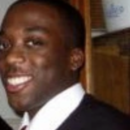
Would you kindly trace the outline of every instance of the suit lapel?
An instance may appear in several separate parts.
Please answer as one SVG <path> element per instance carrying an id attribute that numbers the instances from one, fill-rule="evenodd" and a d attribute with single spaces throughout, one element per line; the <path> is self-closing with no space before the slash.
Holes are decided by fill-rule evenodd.
<path id="1" fill-rule="evenodd" d="M 84 116 L 81 116 L 85 113 L 83 112 L 87 110 L 87 105 L 89 108 L 90 103 L 91 105 L 91 100 L 90 96 L 86 95 L 85 95 L 83 99 L 78 107 L 79 108 L 75 108 L 77 109 L 72 113 L 71 114 L 64 122 L 57 130 L 81 130 L 81 127 L 84 125 L 82 125 L 84 122 L 85 121 L 85 125 L 86 123 L 87 120 L 86 120 L 84 120 L 84 118 L 85 117 L 85 118 L 86 119 L 86 116 Z"/>

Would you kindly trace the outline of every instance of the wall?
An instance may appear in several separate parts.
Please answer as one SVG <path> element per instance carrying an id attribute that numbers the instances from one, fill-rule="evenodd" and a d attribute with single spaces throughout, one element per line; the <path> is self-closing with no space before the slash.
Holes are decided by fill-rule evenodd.
<path id="1" fill-rule="evenodd" d="M 98 37 L 92 39 L 93 44 L 92 45 L 93 49 L 92 53 L 93 65 L 92 69 L 93 77 L 94 82 L 93 93 L 95 96 L 97 98 L 112 105 L 117 108 L 121 111 L 125 113 L 130 114 L 130 43 L 130 29 L 126 29 L 117 32 L 105 34 L 105 35 Z"/>

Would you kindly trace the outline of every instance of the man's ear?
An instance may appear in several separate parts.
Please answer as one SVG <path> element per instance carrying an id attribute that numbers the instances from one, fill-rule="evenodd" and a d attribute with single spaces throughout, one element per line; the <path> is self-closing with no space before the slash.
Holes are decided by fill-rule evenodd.
<path id="1" fill-rule="evenodd" d="M 75 48 L 71 50 L 70 59 L 70 66 L 71 70 L 75 71 L 82 67 L 84 63 L 85 58 L 83 50 L 79 48 Z"/>

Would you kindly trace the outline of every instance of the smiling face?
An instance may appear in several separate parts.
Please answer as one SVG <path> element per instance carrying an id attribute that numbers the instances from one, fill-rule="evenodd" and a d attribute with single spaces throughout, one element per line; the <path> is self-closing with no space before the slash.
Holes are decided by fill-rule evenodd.
<path id="1" fill-rule="evenodd" d="M 3 23 L 0 35 L 0 71 L 2 80 L 5 88 L 7 92 L 9 102 L 12 107 L 17 111 L 28 111 L 32 117 L 38 109 L 54 96 L 68 87 L 77 82 L 77 76 L 75 76 L 75 71 L 81 66 L 83 62 L 82 51 L 77 49 L 71 49 L 64 44 L 64 36 L 62 27 L 59 26 L 60 20 L 57 12 L 46 5 L 42 5 L 38 3 L 28 2 L 22 4 L 16 5 L 8 12 L 3 22 Z"/>

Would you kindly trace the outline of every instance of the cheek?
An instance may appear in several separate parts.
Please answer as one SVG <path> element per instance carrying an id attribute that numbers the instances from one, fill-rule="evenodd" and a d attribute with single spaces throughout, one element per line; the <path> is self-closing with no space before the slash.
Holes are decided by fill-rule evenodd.
<path id="1" fill-rule="evenodd" d="M 3 75 L 5 75 L 7 70 L 8 70 L 8 68 L 1 60 L 0 63 L 0 77 L 3 79 L 4 79 L 5 76 Z M 3 81 L 3 80 L 2 80 L 2 81 Z"/>
<path id="2" fill-rule="evenodd" d="M 3 72 L 4 71 L 6 67 L 3 60 L 0 60 L 0 72 Z"/>
<path id="3" fill-rule="evenodd" d="M 59 55 L 59 53 L 57 52 L 52 53 L 54 54 L 48 53 L 45 55 L 38 55 L 33 56 L 33 59 L 31 60 L 31 64 L 33 72 L 35 79 L 34 77 L 35 82 L 34 80 L 35 85 L 41 87 L 41 89 L 48 91 L 50 91 L 46 89 L 49 89 L 47 88 L 53 86 L 52 82 L 53 83 L 57 85 L 59 81 L 59 80 L 63 80 L 61 79 L 67 76 L 65 75 L 68 75 L 70 70 L 69 71 L 69 67 L 68 63 L 69 65 L 68 61 L 69 63 L 66 53 L 63 55 Z"/>
<path id="4" fill-rule="evenodd" d="M 34 78 L 33 85 L 34 83 L 36 87 L 37 86 L 41 89 L 45 89 L 41 86 L 45 86 L 49 83 L 50 83 L 53 73 L 53 64 L 50 59 L 51 58 L 43 56 L 39 55 L 41 56 L 33 57 L 33 60 L 31 61 L 32 71 L 34 72 L 32 72 L 34 76 Z M 38 88 L 33 88 L 36 89 Z M 38 91 L 37 89 L 36 91 Z"/>

